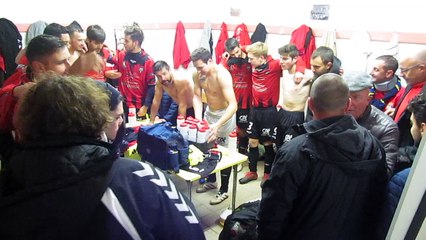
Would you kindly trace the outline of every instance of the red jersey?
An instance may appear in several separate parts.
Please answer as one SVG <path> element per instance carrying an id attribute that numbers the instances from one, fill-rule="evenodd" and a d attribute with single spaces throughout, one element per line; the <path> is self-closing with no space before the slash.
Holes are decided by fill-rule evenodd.
<path id="1" fill-rule="evenodd" d="M 1 131 L 8 132 L 13 130 L 13 118 L 18 99 L 13 96 L 13 92 L 14 88 L 21 85 L 31 81 L 29 76 L 26 72 L 26 68 L 18 68 L 16 72 L 12 75 L 4 82 L 3 86 L 0 90 L 0 127 Z"/>
<path id="2" fill-rule="evenodd" d="M 232 57 L 227 60 L 223 59 L 221 63 L 230 73 L 232 77 L 233 83 L 233 89 L 235 94 L 239 109 L 246 109 L 250 108 L 251 103 L 252 99 L 252 68 L 250 63 L 249 63 L 247 58 L 234 58 Z"/>
<path id="3" fill-rule="evenodd" d="M 148 85 L 155 85 L 155 76 L 153 70 L 154 60 L 142 49 L 140 53 L 127 53 L 126 51 L 122 51 L 118 54 L 118 58 L 116 66 L 117 70 L 122 74 L 121 78 L 119 80 L 119 91 L 123 94 L 125 101 L 127 105 L 130 103 L 134 105 L 138 109 L 142 107 L 144 103 L 145 99 L 147 95 Z"/>
<path id="4" fill-rule="evenodd" d="M 415 84 L 412 88 L 408 88 L 408 87 L 403 91 L 399 91 L 396 98 L 394 99 L 398 99 L 398 104 L 396 107 L 394 120 L 397 124 L 400 119 L 407 108 L 412 99 L 418 95 L 422 90 L 426 82 L 422 82 Z M 403 92 L 403 96 L 399 94 Z M 406 93 L 404 92 L 409 91 Z"/>
<path id="5" fill-rule="evenodd" d="M 280 59 L 273 60 L 269 55 L 266 63 L 258 67 L 252 69 L 252 80 L 253 84 L 252 93 L 253 98 L 252 103 L 252 107 L 269 107 L 278 105 L 279 96 L 280 78 L 282 75 L 282 70 L 280 64 Z"/>

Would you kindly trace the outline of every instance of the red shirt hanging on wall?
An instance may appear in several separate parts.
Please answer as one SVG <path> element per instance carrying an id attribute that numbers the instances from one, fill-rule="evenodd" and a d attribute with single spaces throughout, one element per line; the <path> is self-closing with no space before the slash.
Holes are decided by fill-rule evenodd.
<path id="1" fill-rule="evenodd" d="M 251 42 L 247 27 L 243 22 L 242 24 L 238 25 L 235 30 L 234 33 L 233 37 L 237 39 L 241 46 L 250 45 L 251 43 Z"/>
<path id="2" fill-rule="evenodd" d="M 176 31 L 174 43 L 173 53 L 174 69 L 178 69 L 181 64 L 184 68 L 188 68 L 188 66 L 191 60 L 190 59 L 190 53 L 185 36 L 185 29 L 183 23 L 179 21 L 176 28 Z"/>
<path id="3" fill-rule="evenodd" d="M 315 37 L 311 28 L 305 25 L 303 25 L 298 28 L 292 32 L 290 43 L 295 44 L 298 49 L 300 53 L 300 55 L 305 62 L 306 64 L 306 68 L 311 68 L 310 59 L 313 52 L 316 48 L 315 41 Z"/>
<path id="4" fill-rule="evenodd" d="M 217 43 L 215 49 L 216 62 L 218 65 L 221 61 L 222 57 L 222 55 L 225 51 L 225 41 L 229 38 L 228 35 L 227 25 L 223 22 L 221 26 L 221 32 Z"/>

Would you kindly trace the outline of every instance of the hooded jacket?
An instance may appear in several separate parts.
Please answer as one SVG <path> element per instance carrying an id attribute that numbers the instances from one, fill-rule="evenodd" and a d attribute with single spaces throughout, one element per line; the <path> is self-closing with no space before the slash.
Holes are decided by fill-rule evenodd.
<path id="1" fill-rule="evenodd" d="M 275 159 L 270 177 L 264 184 L 259 212 L 259 239 L 328 239 L 370 239 L 371 233 L 376 226 L 377 214 L 376 208 L 382 203 L 387 180 L 385 158 L 383 149 L 377 139 L 370 134 L 365 128 L 359 126 L 351 116 L 343 116 L 320 120 L 313 120 L 304 124 L 307 133 L 297 137 L 280 148 Z"/>
<path id="2" fill-rule="evenodd" d="M 84 138 L 68 136 L 67 138 L 53 139 L 28 146 L 12 158 L 7 169 L 2 170 L 0 205 L 0 239 L 139 239 L 205 239 L 203 232 L 189 202 L 177 191 L 175 186 L 165 174 L 148 163 L 139 162 L 134 160 L 120 159 L 110 153 L 110 144 Z"/>

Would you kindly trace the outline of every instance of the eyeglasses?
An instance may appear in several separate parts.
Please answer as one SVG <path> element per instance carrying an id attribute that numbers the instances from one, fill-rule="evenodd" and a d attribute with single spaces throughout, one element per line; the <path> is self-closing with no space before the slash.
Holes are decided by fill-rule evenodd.
<path id="1" fill-rule="evenodd" d="M 418 67 L 422 64 L 416 64 L 416 65 L 406 68 L 400 68 L 400 72 L 403 73 L 405 73 L 409 71 L 414 68 Z"/>

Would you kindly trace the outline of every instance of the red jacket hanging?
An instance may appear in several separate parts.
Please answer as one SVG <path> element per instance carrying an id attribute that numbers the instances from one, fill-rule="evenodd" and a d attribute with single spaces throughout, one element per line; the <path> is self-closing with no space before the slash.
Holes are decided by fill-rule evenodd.
<path id="1" fill-rule="evenodd" d="M 233 37 L 237 39 L 241 46 L 249 45 L 251 44 L 250 35 L 249 37 L 247 26 L 243 23 L 239 25 L 235 29 Z"/>
<path id="2" fill-rule="evenodd" d="M 221 32 L 217 43 L 215 48 L 216 62 L 218 65 L 221 61 L 222 57 L 222 55 L 225 51 L 225 41 L 229 38 L 228 35 L 227 25 L 223 22 L 221 26 Z"/>
<path id="3" fill-rule="evenodd" d="M 177 25 L 176 30 L 174 45 L 173 53 L 174 69 L 178 69 L 181 64 L 185 68 L 187 68 L 191 60 L 190 59 L 190 52 L 186 41 L 185 34 L 185 30 L 184 26 L 180 20 Z"/>
<path id="4" fill-rule="evenodd" d="M 290 43 L 295 44 L 298 49 L 300 53 L 300 55 L 305 62 L 306 64 L 306 68 L 311 68 L 310 59 L 313 52 L 316 48 L 315 41 L 315 37 L 311 28 L 305 25 L 303 25 L 298 28 L 292 32 Z"/>

